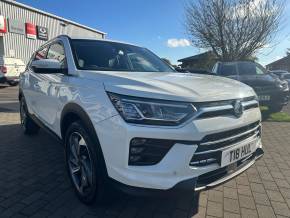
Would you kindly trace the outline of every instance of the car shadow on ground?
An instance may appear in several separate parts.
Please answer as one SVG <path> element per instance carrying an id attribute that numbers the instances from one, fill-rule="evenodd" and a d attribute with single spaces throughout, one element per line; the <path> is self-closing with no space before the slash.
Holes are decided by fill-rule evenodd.
<path id="1" fill-rule="evenodd" d="M 193 194 L 189 193 L 179 198 L 147 197 L 135 197 L 116 192 L 115 198 L 112 204 L 104 206 L 87 206 L 81 203 L 74 194 L 65 169 L 63 145 L 52 137 L 41 130 L 37 136 L 25 136 L 19 124 L 12 125 L 0 125 L 0 192 L 0 217 L 22 215 L 29 217 L 35 215 L 42 217 L 52 216 L 53 217 L 79 217 L 86 216 L 109 217 L 122 217 L 126 218 L 135 217 L 192 217 L 195 211 L 193 207 Z"/>

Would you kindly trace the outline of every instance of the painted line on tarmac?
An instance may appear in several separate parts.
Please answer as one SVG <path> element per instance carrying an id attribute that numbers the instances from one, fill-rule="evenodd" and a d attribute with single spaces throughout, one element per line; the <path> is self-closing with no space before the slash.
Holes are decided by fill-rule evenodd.
<path id="1" fill-rule="evenodd" d="M 19 101 L 1 101 L 0 99 L 0 104 L 6 104 L 15 103 L 19 103 Z"/>

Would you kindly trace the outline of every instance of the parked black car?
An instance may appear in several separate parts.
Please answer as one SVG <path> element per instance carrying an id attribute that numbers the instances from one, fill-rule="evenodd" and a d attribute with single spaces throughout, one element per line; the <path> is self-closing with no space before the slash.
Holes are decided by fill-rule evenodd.
<path id="1" fill-rule="evenodd" d="M 271 112 L 278 112 L 282 110 L 283 106 L 287 104 L 289 100 L 289 88 L 287 82 L 279 79 L 279 77 L 272 74 L 267 71 L 264 67 L 259 64 L 255 62 L 249 61 L 238 61 L 236 62 L 217 62 L 213 68 L 213 73 L 214 73 L 220 76 L 223 76 L 238 80 L 252 87 L 256 92 L 258 96 L 261 105 L 268 107 Z"/>
<path id="2" fill-rule="evenodd" d="M 276 75 L 281 79 L 283 78 L 281 77 L 285 74 L 289 74 L 289 72 L 288 71 L 280 70 L 272 70 L 269 72 Z"/>
<path id="3" fill-rule="evenodd" d="M 190 73 L 199 74 L 203 74 L 212 75 L 214 74 L 210 71 L 203 69 L 190 69 L 188 70 Z"/>
<path id="4" fill-rule="evenodd" d="M 188 73 L 200 74 L 215 75 L 214 73 L 205 69 L 186 69 L 178 67 L 175 68 L 175 69 L 177 72 Z"/>
<path id="5" fill-rule="evenodd" d="M 290 87 L 290 73 L 288 71 L 278 70 L 273 70 L 275 71 L 270 71 L 271 73 L 276 75 L 282 80 L 284 80 L 288 82 L 289 89 Z"/>

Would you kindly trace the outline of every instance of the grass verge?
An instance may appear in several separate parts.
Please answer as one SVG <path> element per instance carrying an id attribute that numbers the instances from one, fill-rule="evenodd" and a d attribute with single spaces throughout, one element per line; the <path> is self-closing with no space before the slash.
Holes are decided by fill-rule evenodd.
<path id="1" fill-rule="evenodd" d="M 290 122 L 290 114 L 283 112 L 281 112 L 269 114 L 268 109 L 267 107 L 263 106 L 260 107 L 264 120 L 278 122 Z"/>

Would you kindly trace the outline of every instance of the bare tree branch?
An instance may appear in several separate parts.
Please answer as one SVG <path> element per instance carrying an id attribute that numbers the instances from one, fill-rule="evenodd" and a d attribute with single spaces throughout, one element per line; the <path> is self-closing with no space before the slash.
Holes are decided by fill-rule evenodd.
<path id="1" fill-rule="evenodd" d="M 220 60 L 236 60 L 247 59 L 255 55 L 258 50 L 264 47 L 272 41 L 278 29 L 284 7 L 283 0 L 200 0 L 189 0 L 185 12 L 186 19 L 185 26 L 188 34 L 193 44 L 199 48 L 207 49 L 211 49 Z"/>

